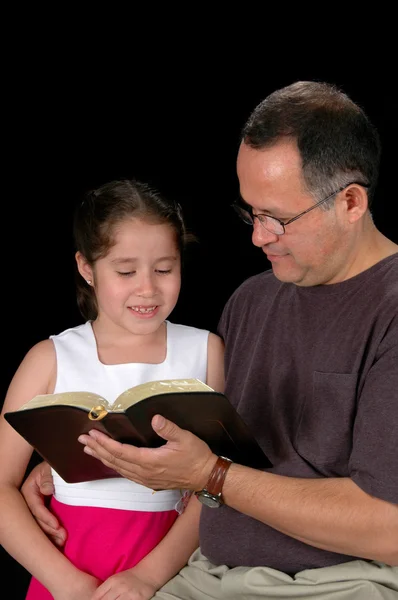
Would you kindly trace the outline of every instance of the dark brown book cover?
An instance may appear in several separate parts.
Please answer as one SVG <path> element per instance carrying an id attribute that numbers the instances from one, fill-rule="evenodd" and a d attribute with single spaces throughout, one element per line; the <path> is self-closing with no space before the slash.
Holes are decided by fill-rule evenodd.
<path id="1" fill-rule="evenodd" d="M 217 455 L 225 456 L 237 463 L 260 469 L 272 466 L 246 425 L 224 394 L 217 392 L 198 381 L 204 388 L 198 391 L 184 391 L 184 387 L 175 387 L 176 391 L 159 392 L 134 400 L 127 408 L 114 410 L 109 405 L 103 410 L 106 400 L 94 394 L 85 393 L 91 404 L 85 407 L 61 403 L 63 396 L 73 397 L 73 393 L 58 394 L 36 397 L 44 400 L 42 404 L 27 408 L 29 403 L 22 409 L 4 414 L 6 419 L 58 473 L 67 482 L 72 483 L 121 476 L 114 471 L 107 468 L 98 460 L 84 453 L 82 444 L 77 441 L 78 436 L 95 428 L 118 441 L 142 447 L 158 447 L 166 442 L 152 430 L 151 419 L 156 414 L 160 414 L 203 439 Z M 137 386 L 126 392 L 133 392 L 145 386 Z"/>

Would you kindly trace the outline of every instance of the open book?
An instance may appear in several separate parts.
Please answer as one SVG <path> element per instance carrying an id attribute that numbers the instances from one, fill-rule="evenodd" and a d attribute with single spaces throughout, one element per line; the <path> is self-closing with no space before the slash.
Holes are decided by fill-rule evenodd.
<path id="1" fill-rule="evenodd" d="M 159 414 L 197 435 L 208 444 L 215 454 L 225 456 L 238 463 L 255 468 L 267 468 L 272 466 L 246 425 L 224 394 L 217 392 L 198 379 L 178 379 L 149 382 L 127 389 L 111 404 L 100 395 L 84 391 L 68 392 L 36 396 L 16 411 L 5 413 L 4 417 L 9 423 L 57 472 L 67 483 L 72 483 L 121 476 L 84 452 L 82 444 L 77 441 L 78 436 L 95 428 L 118 441 L 142 447 L 158 447 L 166 442 L 154 432 L 151 426 L 152 416 Z"/>

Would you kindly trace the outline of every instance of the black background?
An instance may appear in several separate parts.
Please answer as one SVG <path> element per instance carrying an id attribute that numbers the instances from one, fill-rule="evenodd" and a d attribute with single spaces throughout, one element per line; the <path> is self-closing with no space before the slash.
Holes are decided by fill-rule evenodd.
<path id="1" fill-rule="evenodd" d="M 68 52 L 51 64 L 51 45 L 32 56 L 26 51 L 23 63 L 7 71 L 2 118 L 3 138 L 3 200 L 2 204 L 3 316 L 2 398 L 16 368 L 29 348 L 36 342 L 82 321 L 76 307 L 73 278 L 74 261 L 71 234 L 72 209 L 87 189 L 119 177 L 136 177 L 152 184 L 181 203 L 190 229 L 197 235 L 199 242 L 192 247 L 183 281 L 183 290 L 177 307 L 170 318 L 176 322 L 215 330 L 224 303 L 235 288 L 247 277 L 269 267 L 263 253 L 251 245 L 250 231 L 238 222 L 230 207 L 238 192 L 235 165 L 240 130 L 255 105 L 273 90 L 299 79 L 325 80 L 337 84 L 362 106 L 380 131 L 383 147 L 381 172 L 373 213 L 376 224 L 383 233 L 398 243 L 395 188 L 396 171 L 397 103 L 394 84 L 376 67 L 363 76 L 351 65 L 314 68 L 286 66 L 271 73 L 265 64 L 249 72 L 244 65 L 224 58 L 191 61 L 180 48 L 179 62 L 163 56 L 159 47 L 155 62 L 143 61 L 146 46 L 122 68 L 103 54 L 102 61 L 68 59 Z M 27 585 L 27 574 L 1 550 L 0 557 L 2 569 L 14 591 L 10 597 L 18 599 Z"/>

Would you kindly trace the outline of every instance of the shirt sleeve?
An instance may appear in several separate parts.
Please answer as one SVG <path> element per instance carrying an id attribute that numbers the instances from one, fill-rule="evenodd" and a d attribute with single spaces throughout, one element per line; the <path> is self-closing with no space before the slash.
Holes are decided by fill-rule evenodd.
<path id="1" fill-rule="evenodd" d="M 366 492 L 383 500 L 398 504 L 398 315 L 392 321 L 379 345 L 376 358 L 368 372 L 359 394 L 356 419 L 354 424 L 353 439 L 353 446 L 349 465 L 351 479 Z"/>

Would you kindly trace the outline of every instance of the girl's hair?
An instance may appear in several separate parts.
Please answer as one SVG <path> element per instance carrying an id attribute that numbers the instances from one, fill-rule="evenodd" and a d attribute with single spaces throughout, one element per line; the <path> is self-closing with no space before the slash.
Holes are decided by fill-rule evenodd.
<path id="1" fill-rule="evenodd" d="M 105 257 L 115 242 L 114 236 L 115 226 L 128 219 L 135 218 L 157 224 L 169 224 L 175 233 L 176 241 L 182 260 L 184 248 L 189 241 L 195 240 L 193 234 L 187 234 L 180 205 L 169 201 L 162 197 L 159 192 L 148 185 L 134 179 L 123 179 L 107 183 L 94 190 L 88 192 L 75 212 L 73 226 L 75 249 L 83 255 L 88 264 L 92 267 L 99 258 Z M 80 312 L 85 320 L 94 320 L 98 314 L 98 308 L 94 289 L 86 283 L 76 269 L 76 280 L 77 302 Z"/>

